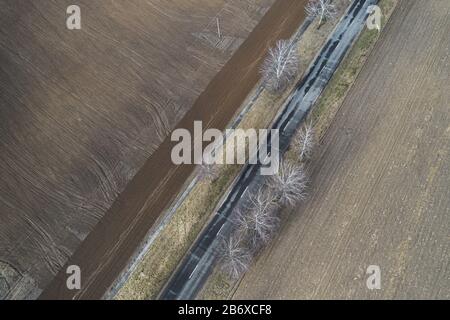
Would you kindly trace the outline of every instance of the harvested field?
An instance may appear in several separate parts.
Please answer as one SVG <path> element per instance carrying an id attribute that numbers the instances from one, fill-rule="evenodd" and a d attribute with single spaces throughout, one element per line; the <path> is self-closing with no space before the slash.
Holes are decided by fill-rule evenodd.
<path id="1" fill-rule="evenodd" d="M 450 62 L 450 2 L 438 0 L 401 0 L 370 57 L 327 131 L 310 166 L 312 180 L 309 201 L 293 210 L 279 237 L 244 277 L 233 295 L 234 299 L 419 299 L 450 299 L 450 186 L 450 92 L 449 88 Z M 366 286 L 366 270 L 369 265 L 378 265 L 381 269 L 381 290 L 369 290 Z"/>
<path id="2" fill-rule="evenodd" d="M 0 181 L 0 298 L 36 297 L 48 284 L 105 214 L 125 187 L 183 117 L 212 80 L 247 37 L 275 0 L 241 0 L 117 1 L 76 1 L 81 8 L 82 30 L 70 31 L 65 27 L 66 9 L 71 1 L 0 0 Z M 216 18 L 220 20 L 221 38 L 217 36 Z"/>

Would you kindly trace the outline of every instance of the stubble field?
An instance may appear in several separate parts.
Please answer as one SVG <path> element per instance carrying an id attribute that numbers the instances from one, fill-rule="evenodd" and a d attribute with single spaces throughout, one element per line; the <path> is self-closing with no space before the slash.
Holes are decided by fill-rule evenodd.
<path id="1" fill-rule="evenodd" d="M 398 6 L 357 80 L 327 131 L 310 166 L 311 186 L 307 202 L 289 212 L 290 216 L 279 236 L 241 281 L 233 295 L 234 299 L 392 299 L 415 299 L 450 298 L 450 97 L 449 83 L 450 67 L 450 2 L 443 0 L 402 0 Z M 369 265 L 378 265 L 381 270 L 381 290 L 369 290 L 366 286 L 366 270 Z"/>

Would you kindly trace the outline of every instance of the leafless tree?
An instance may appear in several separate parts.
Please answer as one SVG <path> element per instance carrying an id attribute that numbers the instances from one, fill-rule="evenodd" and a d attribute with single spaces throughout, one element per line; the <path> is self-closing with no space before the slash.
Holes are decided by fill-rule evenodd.
<path id="1" fill-rule="evenodd" d="M 211 181 L 215 181 L 219 176 L 220 172 L 219 167 L 215 164 L 208 164 L 202 163 L 204 164 L 199 165 L 199 171 L 198 176 L 201 182 L 202 181 L 207 180 Z"/>
<path id="2" fill-rule="evenodd" d="M 278 174 L 271 177 L 270 182 L 270 186 L 278 197 L 280 204 L 288 206 L 293 206 L 300 201 L 305 199 L 306 193 L 307 179 L 302 166 L 285 160 L 280 163 L 280 166 Z"/>
<path id="3" fill-rule="evenodd" d="M 261 69 L 261 72 L 266 89 L 273 93 L 277 94 L 283 91 L 287 86 L 295 77 L 298 71 L 299 63 L 299 58 L 296 49 L 297 47 L 293 41 L 289 40 L 281 40 L 277 42 L 276 46 L 270 49 L 269 53 L 264 62 Z"/>
<path id="4" fill-rule="evenodd" d="M 299 135 L 296 140 L 294 144 L 295 148 L 299 149 L 298 150 L 299 158 L 301 162 L 310 158 L 315 145 L 315 132 L 312 123 L 309 123 L 304 126 L 300 131 Z"/>
<path id="5" fill-rule="evenodd" d="M 248 237 L 247 240 L 253 249 L 258 249 L 263 245 L 268 243 L 278 229 L 280 220 L 277 215 L 278 206 L 276 202 L 276 197 L 273 192 L 273 190 L 263 186 L 254 193 L 250 193 L 242 209 L 238 211 L 235 222 L 242 231 Z"/>
<path id="6" fill-rule="evenodd" d="M 248 248 L 244 244 L 241 236 L 237 233 L 232 233 L 228 238 L 224 238 L 221 243 L 219 247 L 219 255 L 221 266 L 222 271 L 226 274 L 232 279 L 238 279 L 241 275 L 247 271 L 251 263 L 252 257 Z"/>
<path id="7" fill-rule="evenodd" d="M 319 17 L 319 28 L 325 20 L 330 20 L 337 18 L 337 10 L 335 4 L 330 0 L 310 0 L 306 7 L 306 12 L 309 18 L 314 18 Z"/>

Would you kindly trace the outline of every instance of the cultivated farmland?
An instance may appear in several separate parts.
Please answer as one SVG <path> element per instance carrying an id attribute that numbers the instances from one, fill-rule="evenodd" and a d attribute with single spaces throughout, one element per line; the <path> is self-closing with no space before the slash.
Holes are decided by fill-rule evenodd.
<path id="1" fill-rule="evenodd" d="M 0 298 L 36 297 L 60 270 L 150 156 L 154 154 L 168 134 L 190 109 L 202 92 L 244 41 L 275 0 L 253 0 L 105 1 L 78 0 L 82 15 L 82 30 L 70 31 L 66 28 L 66 8 L 72 1 L 0 0 L 0 284 Z M 217 31 L 217 20 L 221 28 L 220 37 Z M 102 243 L 111 240 L 102 236 Z"/>
<path id="2" fill-rule="evenodd" d="M 309 299 L 350 298 L 369 299 L 411 298 L 415 299 L 450 298 L 450 187 L 450 78 L 450 2 L 443 0 L 401 0 L 398 6 L 357 80 L 326 133 L 310 167 L 312 180 L 308 202 L 292 211 L 279 237 L 243 278 L 232 296 L 237 299 Z M 369 290 L 366 285 L 366 270 L 372 264 L 381 268 L 381 290 Z"/>

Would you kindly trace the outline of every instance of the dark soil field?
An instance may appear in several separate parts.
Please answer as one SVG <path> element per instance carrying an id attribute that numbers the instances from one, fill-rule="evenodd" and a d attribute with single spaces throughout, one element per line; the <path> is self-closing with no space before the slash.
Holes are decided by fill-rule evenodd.
<path id="1" fill-rule="evenodd" d="M 450 78 L 450 2 L 446 0 L 401 0 L 398 6 L 357 80 L 328 130 L 311 165 L 311 187 L 308 201 L 290 212 L 290 216 L 279 237 L 244 277 L 234 294 L 236 299 L 450 299 Z M 381 290 L 368 290 L 366 269 L 371 265 L 378 265 L 381 271 Z"/>
<path id="2" fill-rule="evenodd" d="M 42 298 L 100 298 L 127 264 L 129 259 L 159 216 L 177 193 L 192 171 L 190 166 L 177 167 L 170 162 L 171 143 L 166 136 L 176 127 L 191 129 L 194 120 L 203 120 L 206 126 L 224 129 L 258 79 L 259 62 L 277 39 L 289 37 L 304 19 L 303 1 L 248 0 L 106 1 L 80 0 L 82 30 L 66 29 L 66 11 L 69 1 L 0 0 L 0 181 L 0 298 L 35 298 L 44 290 Z M 80 265 L 82 272 L 82 290 L 76 292 L 65 290 L 65 266 L 69 264 Z M 221 38 L 217 35 L 216 17 L 220 20 Z"/>
<path id="3" fill-rule="evenodd" d="M 0 261 L 5 274 L 0 273 L 0 297 L 34 296 L 45 287 L 110 207 L 118 195 L 186 113 L 218 72 L 243 42 L 275 0 L 252 1 L 222 0 L 142 1 L 80 0 L 82 29 L 70 31 L 66 27 L 66 9 L 71 1 L 0 0 Z M 222 38 L 217 35 L 216 16 L 220 22 Z M 18 276 L 6 276 L 7 271 Z"/>

